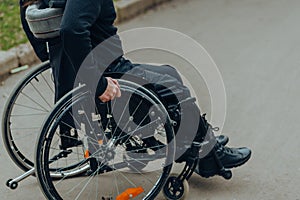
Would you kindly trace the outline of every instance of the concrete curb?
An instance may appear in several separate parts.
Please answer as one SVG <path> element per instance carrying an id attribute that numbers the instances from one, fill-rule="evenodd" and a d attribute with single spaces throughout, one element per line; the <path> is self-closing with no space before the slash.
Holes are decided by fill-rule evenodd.
<path id="1" fill-rule="evenodd" d="M 13 48 L 12 48 L 7 51 L 0 51 L 0 81 L 4 80 L 6 78 L 10 75 L 11 70 L 25 65 L 31 65 L 35 63 L 40 62 L 33 49 L 30 43 L 25 43 Z"/>
<path id="2" fill-rule="evenodd" d="M 0 51 L 0 81 L 8 77 L 12 69 L 16 68 L 21 66 L 28 65 L 39 62 L 39 60 L 34 51 L 32 47 L 29 43 L 25 43 L 27 44 L 22 44 L 7 51 Z M 116 24 L 123 22 L 136 16 L 146 11 L 147 10 L 159 5 L 163 3 L 172 0 L 123 0 L 115 2 L 117 17 Z"/>
<path id="3" fill-rule="evenodd" d="M 171 0 L 123 0 L 115 3 L 115 5 L 117 12 L 117 23 L 119 23 L 134 17 L 141 13 L 145 12 L 147 10 L 165 2 L 169 1 Z"/>

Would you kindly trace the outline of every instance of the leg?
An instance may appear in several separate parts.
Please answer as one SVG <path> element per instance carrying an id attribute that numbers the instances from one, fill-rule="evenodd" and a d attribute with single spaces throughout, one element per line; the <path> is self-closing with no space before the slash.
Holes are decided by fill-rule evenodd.
<path id="1" fill-rule="evenodd" d="M 170 116 L 174 122 L 174 129 L 176 133 L 177 144 L 176 161 L 181 162 L 188 158 L 197 156 L 200 160 L 196 172 L 205 176 L 210 176 L 219 173 L 220 167 L 230 168 L 239 166 L 245 163 L 250 158 L 251 152 L 248 148 L 231 148 L 225 147 L 218 141 L 214 135 L 212 127 L 201 114 L 199 109 L 193 100 L 190 96 L 189 89 L 183 85 L 180 76 L 174 68 L 169 66 L 160 66 L 160 67 L 148 65 L 132 64 L 127 60 L 124 65 L 117 66 L 114 70 L 129 73 L 143 78 L 148 81 L 151 88 L 157 94 L 168 110 Z M 201 152 L 191 151 L 192 144 L 197 143 L 202 144 L 206 142 L 208 143 L 205 147 L 201 148 Z M 225 137 L 225 141 L 221 141 L 225 145 L 227 140 Z M 207 170 L 211 173 L 206 173 Z"/>
<path id="2" fill-rule="evenodd" d="M 74 86 L 74 82 L 76 75 L 76 73 L 71 64 L 67 58 L 64 54 L 63 50 L 62 45 L 59 38 L 49 41 L 50 63 L 53 71 L 53 75 L 55 86 L 55 98 L 54 100 L 56 104 L 66 93 L 72 90 Z M 64 115 L 59 126 L 60 130 L 61 140 L 61 148 L 64 149 L 75 146 L 79 144 L 77 138 L 78 137 L 74 123 L 71 110 L 69 114 Z M 73 131 L 70 130 L 73 129 Z"/>
<path id="3" fill-rule="evenodd" d="M 177 125 L 174 127 L 175 129 L 177 141 L 177 148 L 176 159 L 183 153 L 182 158 L 192 157 L 196 156 L 200 158 L 196 170 L 199 174 L 206 177 L 218 174 L 225 176 L 224 169 L 237 167 L 248 161 L 251 155 L 251 151 L 247 148 L 229 148 L 224 146 L 228 140 L 226 137 L 222 136 L 219 138 L 214 135 L 212 126 L 207 121 L 204 114 L 202 116 L 199 109 L 191 97 L 188 89 L 183 85 L 180 77 L 176 70 L 169 66 L 162 66 L 161 69 L 157 67 L 146 66 L 144 69 L 159 72 L 162 70 L 163 74 L 171 75 L 172 78 L 168 77 L 162 78 L 166 82 L 170 82 L 170 87 L 174 86 L 181 91 L 181 95 L 177 92 L 175 96 L 173 91 L 178 92 L 178 90 L 170 91 L 163 87 L 156 87 L 156 91 L 164 100 L 162 101 L 167 102 L 167 107 L 170 108 L 170 116 L 177 121 Z M 199 152 L 195 154 L 195 148 L 192 148 L 196 142 L 197 143 L 202 144 Z M 194 124 L 198 124 L 198 127 L 190 125 Z M 175 77 L 175 81 L 171 79 Z M 196 135 L 192 134 L 196 132 Z"/>
<path id="4" fill-rule="evenodd" d="M 215 137 L 212 126 L 209 124 L 205 118 L 205 114 L 199 118 L 199 125 L 196 137 L 195 137 L 192 145 L 181 158 L 182 159 L 178 161 L 185 161 L 184 159 L 188 158 L 189 159 L 195 156 L 199 157 L 198 163 L 195 169 L 195 172 L 204 177 L 208 177 L 216 175 L 220 175 L 227 179 L 232 176 L 227 173 L 226 169 L 228 169 L 240 166 L 247 162 L 250 158 L 251 154 L 251 150 L 245 147 L 241 148 L 229 148 L 222 144 L 220 140 Z M 183 109 L 183 112 L 188 112 L 189 116 L 200 114 L 197 110 L 197 106 L 195 104 L 193 109 Z M 201 144 L 196 156 L 195 149 L 193 147 L 195 143 Z M 184 108 L 187 106 L 183 105 L 181 106 Z"/>

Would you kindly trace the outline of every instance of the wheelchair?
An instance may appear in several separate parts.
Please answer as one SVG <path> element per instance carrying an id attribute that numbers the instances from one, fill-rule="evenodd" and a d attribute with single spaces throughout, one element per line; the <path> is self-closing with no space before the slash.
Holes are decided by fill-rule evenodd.
<path id="1" fill-rule="evenodd" d="M 14 162 L 26 172 L 22 176 L 7 181 L 6 185 L 14 190 L 17 186 L 18 182 L 31 175 L 35 175 L 44 194 L 49 199 L 115 199 L 119 200 L 126 199 L 156 199 L 162 190 L 165 199 L 184 199 L 189 191 L 187 181 L 193 173 L 199 159 L 194 153 L 186 159 L 184 168 L 180 174 L 171 174 L 172 167 L 176 151 L 176 141 L 173 127 L 176 122 L 172 118 L 169 111 L 153 91 L 136 82 L 140 81 L 136 76 L 131 79 L 119 79 L 122 96 L 107 103 L 96 102 L 95 107 L 91 106 L 95 100 L 85 86 L 81 85 L 68 93 L 55 105 L 48 103 L 53 101 L 53 84 L 51 80 L 50 66 L 47 61 L 35 69 L 16 87 L 5 107 L 3 121 L 3 139 L 8 152 Z M 28 132 L 22 133 L 22 138 L 16 127 L 29 115 L 17 107 L 29 109 L 38 112 L 29 113 L 33 116 L 37 115 L 39 119 L 44 118 L 44 122 L 38 121 L 40 130 L 33 131 L 38 125 L 21 130 L 32 130 Z M 36 142 L 36 148 L 32 148 L 32 143 L 25 147 L 21 145 L 24 138 L 30 135 L 37 135 L 40 134 Z M 231 178 L 231 171 L 225 169 L 219 162 L 220 175 L 227 179 Z M 41 96 L 39 101 L 25 93 L 28 87 Z M 194 142 L 190 148 L 190 152 L 198 152 L 202 144 Z M 37 88 L 42 82 L 51 92 L 44 93 Z M 26 106 L 27 104 L 21 103 L 20 97 L 25 98 L 33 103 L 37 106 Z M 68 126 L 70 131 L 68 134 L 63 134 L 60 130 L 62 126 Z M 48 110 L 41 102 L 46 103 Z"/>

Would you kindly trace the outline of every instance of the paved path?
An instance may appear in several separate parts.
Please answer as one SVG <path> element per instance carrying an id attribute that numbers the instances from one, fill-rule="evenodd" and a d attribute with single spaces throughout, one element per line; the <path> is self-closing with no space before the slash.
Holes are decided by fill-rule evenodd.
<path id="1" fill-rule="evenodd" d="M 234 177 L 230 181 L 226 181 L 219 177 L 205 179 L 194 175 L 190 181 L 190 194 L 189 199 L 196 200 L 201 199 L 226 200 L 279 199 L 300 200 L 300 195 L 298 190 L 300 183 L 300 158 L 299 131 L 300 95 L 299 91 L 300 79 L 300 59 L 299 55 L 300 49 L 300 14 L 299 10 L 300 0 L 274 0 L 270 1 L 254 0 L 175 0 L 172 2 L 120 26 L 120 30 L 146 26 L 156 26 L 174 29 L 191 36 L 206 48 L 219 67 L 224 80 L 227 94 L 227 115 L 224 130 L 231 138 L 229 145 L 234 146 L 241 145 L 250 147 L 253 151 L 253 158 L 244 166 L 234 170 Z M 23 181 L 15 192 L 4 187 L 5 181 L 20 172 L 9 159 L 1 144 L 0 149 L 0 180 L 4 183 L 0 185 L 1 199 L 11 200 L 16 199 L 44 199 L 33 177 Z M 0 106 L 5 101 L 5 97 L 11 90 L 14 83 L 22 75 L 18 75 L 10 78 L 0 90 L 1 97 Z M 134 59 L 144 59 L 142 56 Z"/>

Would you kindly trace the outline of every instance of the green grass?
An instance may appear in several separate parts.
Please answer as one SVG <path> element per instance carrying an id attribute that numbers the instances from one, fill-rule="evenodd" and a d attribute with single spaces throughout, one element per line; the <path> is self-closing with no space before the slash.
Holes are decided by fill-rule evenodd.
<path id="1" fill-rule="evenodd" d="M 24 43 L 28 40 L 27 39 L 25 33 L 23 32 L 20 20 L 19 13 L 19 0 L 0 0 L 0 50 L 6 50 L 19 44 Z"/>

